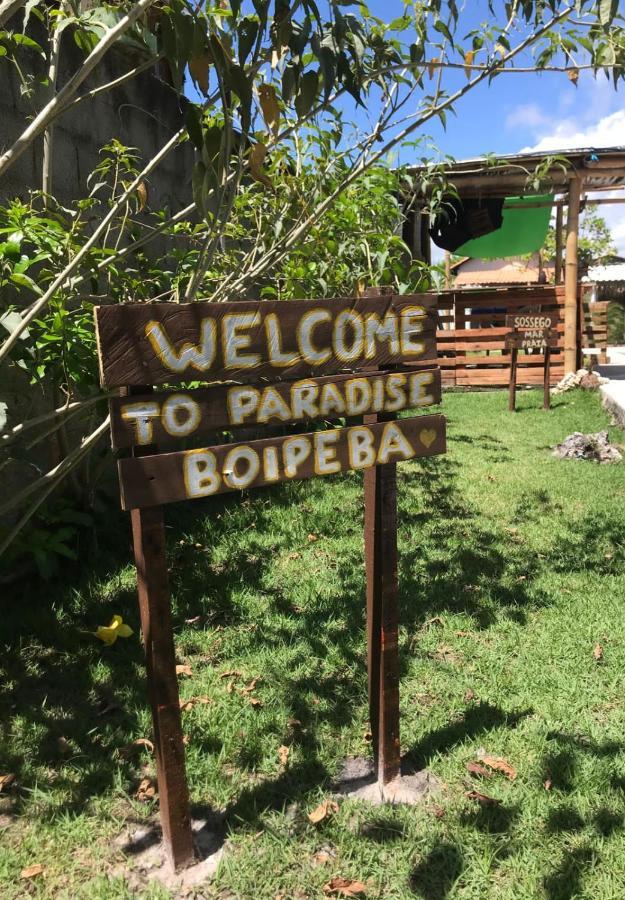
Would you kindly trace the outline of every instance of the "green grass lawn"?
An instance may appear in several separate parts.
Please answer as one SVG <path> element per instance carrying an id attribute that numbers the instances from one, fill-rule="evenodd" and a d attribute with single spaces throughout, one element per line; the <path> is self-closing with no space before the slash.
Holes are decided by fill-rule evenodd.
<path id="1" fill-rule="evenodd" d="M 322 898 L 324 885 L 337 875 L 367 882 L 369 898 L 623 898 L 625 894 L 625 467 L 555 460 L 548 448 L 574 430 L 597 431 L 608 424 L 596 396 L 574 392 L 556 399 L 552 413 L 543 413 L 538 391 L 519 394 L 519 412 L 510 415 L 505 392 L 445 395 L 449 437 L 448 456 L 399 466 L 402 748 L 412 763 L 427 767 L 445 783 L 442 793 L 422 808 L 370 808 L 349 800 L 319 825 L 310 825 L 306 814 L 323 800 L 345 756 L 368 754 L 361 476 L 326 478 L 167 510 L 176 645 L 179 662 L 191 666 L 192 675 L 180 681 L 182 696 L 207 698 L 183 713 L 191 796 L 198 816 L 210 808 L 224 811 L 228 850 L 217 875 L 197 896 L 231 898 Z M 102 525 L 93 566 L 69 572 L 63 583 L 30 585 L 5 601 L 0 666 L 2 693 L 0 772 L 17 774 L 16 786 L 0 796 L 0 896 L 74 898 L 169 897 L 166 889 L 152 884 L 137 892 L 124 882 L 122 850 L 112 841 L 128 823 L 154 819 L 155 804 L 133 798 L 139 781 L 154 769 L 146 748 L 122 749 L 150 733 L 127 521 L 114 512 Z M 483 750 L 510 762 L 518 777 L 471 778 L 465 767 Z M 89 633 L 117 612 L 136 630 L 133 637 L 107 648 Z M 22 867 L 43 863 L 45 874 L 29 882 L 19 879 Z M 485 807 L 465 794 L 478 789 L 499 802 Z M 289 747 L 286 764 L 280 760 L 280 746 Z"/>

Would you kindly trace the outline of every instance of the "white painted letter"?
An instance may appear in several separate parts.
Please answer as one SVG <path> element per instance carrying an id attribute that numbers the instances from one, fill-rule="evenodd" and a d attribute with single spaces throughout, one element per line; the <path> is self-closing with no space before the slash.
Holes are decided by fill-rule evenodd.
<path id="1" fill-rule="evenodd" d="M 434 379 L 434 372 L 427 372 L 415 373 L 410 376 L 409 383 L 410 387 L 409 394 L 409 407 L 421 407 L 430 405 L 434 402 L 432 394 L 424 392 L 427 386 L 431 385 Z"/>
<path id="2" fill-rule="evenodd" d="M 284 353 L 281 346 L 281 333 L 279 320 L 277 315 L 272 313 L 267 315 L 265 319 L 265 325 L 267 336 L 269 355 L 271 362 L 274 366 L 287 367 L 292 365 L 298 362 L 298 357 L 296 353 Z"/>
<path id="3" fill-rule="evenodd" d="M 135 437 L 137 445 L 143 445 L 151 443 L 153 435 L 153 428 L 150 419 L 159 415 L 159 404 L 154 401 L 140 403 L 126 404 L 121 407 L 121 417 L 126 420 L 130 420 L 135 425 Z"/>
<path id="4" fill-rule="evenodd" d="M 311 451 L 311 445 L 310 440 L 304 437 L 293 437 L 286 440 L 283 446 L 284 471 L 288 478 L 293 478 L 297 473 L 298 466 L 302 464 L 310 455 Z"/>
<path id="5" fill-rule="evenodd" d="M 400 312 L 401 326 L 401 349 L 402 355 L 423 355 L 425 348 L 424 341 L 414 340 L 413 336 L 422 333 L 423 329 L 423 318 L 425 315 L 425 311 L 423 307 L 408 307 Z"/>
<path id="6" fill-rule="evenodd" d="M 179 352 L 172 345 L 162 325 L 152 320 L 146 325 L 145 332 L 155 352 L 163 365 L 172 371 L 182 373 L 190 366 L 204 372 L 210 368 L 215 358 L 216 352 L 216 326 L 213 318 L 204 318 L 201 324 L 201 336 L 199 345 L 184 343 Z"/>
<path id="7" fill-rule="evenodd" d="M 288 420 L 291 416 L 291 411 L 276 389 L 272 387 L 268 387 L 263 391 L 262 395 L 257 418 L 257 422 L 264 423 L 272 418 L 277 418 L 283 421 Z"/>
<path id="8" fill-rule="evenodd" d="M 256 388 L 250 387 L 233 387 L 228 392 L 227 402 L 230 424 L 241 424 L 244 420 L 246 416 L 251 415 L 257 410 L 260 393 Z"/>
<path id="9" fill-rule="evenodd" d="M 331 320 L 331 314 L 329 311 L 320 309 L 311 311 L 302 316 L 298 328 L 298 343 L 301 355 L 305 361 L 315 365 L 320 365 L 327 361 L 331 356 L 331 351 L 328 349 L 323 351 L 316 348 L 313 342 L 312 334 L 313 330 L 320 322 Z"/>
<path id="10" fill-rule="evenodd" d="M 225 459 L 223 469 L 223 475 L 225 483 L 230 487 L 237 489 L 243 489 L 249 486 L 253 481 L 258 473 L 260 466 L 260 461 L 257 453 L 249 446 L 242 445 L 235 447 L 229 451 Z M 236 473 L 237 464 L 242 461 L 246 463 L 243 473 Z"/>
<path id="11" fill-rule="evenodd" d="M 342 469 L 340 463 L 336 458 L 336 453 L 334 445 L 337 441 L 339 436 L 339 430 L 331 430 L 333 431 L 316 432 L 314 440 L 315 472 L 320 475 L 333 474 L 338 472 Z"/>
<path id="12" fill-rule="evenodd" d="M 371 409 L 372 395 L 370 383 L 363 378 L 348 381 L 345 388 L 346 408 L 346 414 L 350 416 L 361 414 Z"/>
<path id="13" fill-rule="evenodd" d="M 216 457 L 211 451 L 199 450 L 192 450 L 185 453 L 183 464 L 183 476 L 188 498 L 194 498 L 212 495 L 219 490 L 221 482 L 220 477 L 216 470 Z"/>
<path id="14" fill-rule="evenodd" d="M 316 401 L 319 391 L 319 387 L 314 381 L 302 381 L 293 385 L 291 392 L 291 402 L 293 418 L 307 418 L 314 419 L 320 414 L 316 405 Z"/>
<path id="15" fill-rule="evenodd" d="M 376 461 L 376 457 L 374 447 L 374 439 L 373 434 L 370 429 L 364 426 L 357 426 L 349 429 L 347 437 L 348 441 L 348 451 L 350 467 L 355 469 L 364 468 L 374 465 Z"/>
<path id="16" fill-rule="evenodd" d="M 375 357 L 377 353 L 376 340 L 380 341 L 384 340 L 388 341 L 388 352 L 394 356 L 398 356 L 400 349 L 397 316 L 393 313 L 387 313 L 382 322 L 376 312 L 366 316 L 366 335 L 365 354 L 367 359 L 371 359 Z"/>
<path id="17" fill-rule="evenodd" d="M 251 328 L 258 325 L 260 321 L 260 314 L 256 312 L 224 314 L 222 325 L 222 334 L 224 367 L 228 369 L 247 368 L 252 368 L 260 364 L 260 355 L 256 353 L 241 354 L 239 350 L 249 347 L 252 338 L 247 334 L 238 334 L 238 329 Z"/>
<path id="18" fill-rule="evenodd" d="M 357 312 L 348 309 L 341 312 L 336 318 L 333 333 L 335 354 L 342 363 L 352 361 L 363 356 L 364 334 L 364 327 L 362 317 Z M 348 348 L 346 341 L 346 333 L 349 328 L 353 332 L 352 345 Z"/>
<path id="19" fill-rule="evenodd" d="M 201 416 L 199 405 L 190 396 L 182 394 L 173 394 L 163 403 L 162 416 L 162 424 L 166 431 L 174 437 L 184 437 L 196 430 L 200 422 Z M 183 413 L 183 421 L 179 421 L 179 413 Z"/>
<path id="20" fill-rule="evenodd" d="M 412 447 L 396 422 L 391 422 L 385 426 L 380 443 L 377 460 L 378 464 L 382 464 L 386 463 L 391 455 L 396 454 L 400 456 L 404 459 L 408 459 L 414 456 L 414 452 Z"/>
<path id="21" fill-rule="evenodd" d="M 406 393 L 404 387 L 406 383 L 406 376 L 400 373 L 396 373 L 389 376 L 387 381 L 386 388 L 389 399 L 387 401 L 385 407 L 385 411 L 394 412 L 402 409 L 406 407 Z"/>

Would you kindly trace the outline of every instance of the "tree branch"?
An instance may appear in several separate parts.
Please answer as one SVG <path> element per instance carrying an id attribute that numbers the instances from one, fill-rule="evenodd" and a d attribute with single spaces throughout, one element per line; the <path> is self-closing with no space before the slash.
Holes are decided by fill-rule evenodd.
<path id="1" fill-rule="evenodd" d="M 15 142 L 10 149 L 0 156 L 0 175 L 4 174 L 9 167 L 17 160 L 35 138 L 61 113 L 78 88 L 93 70 L 110 48 L 137 20 L 156 0 L 138 0 L 130 12 L 105 34 L 78 70 L 55 96 L 49 101 Z"/>

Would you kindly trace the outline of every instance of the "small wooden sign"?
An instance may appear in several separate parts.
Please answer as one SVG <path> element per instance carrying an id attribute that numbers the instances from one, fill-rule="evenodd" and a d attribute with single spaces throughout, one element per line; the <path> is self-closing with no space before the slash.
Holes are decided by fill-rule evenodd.
<path id="1" fill-rule="evenodd" d="M 553 328 L 556 317 L 552 314 L 542 314 L 538 309 L 530 312 L 518 313 L 506 316 L 506 326 L 514 329 L 505 335 L 505 348 L 510 351 L 509 401 L 509 411 L 516 411 L 516 382 L 519 350 L 526 351 L 538 351 L 544 354 L 544 391 L 543 408 L 550 409 L 550 372 L 551 350 L 556 346 L 557 338 L 557 333 Z"/>
<path id="2" fill-rule="evenodd" d="M 365 472 L 365 531 L 367 592 L 369 692 L 375 763 L 381 785 L 400 776 L 396 504 L 395 463 L 445 452 L 445 418 L 439 414 L 397 419 L 399 411 L 427 408 L 441 400 L 441 372 L 436 366 L 436 296 L 374 294 L 353 299 L 179 304 L 128 304 L 95 308 L 95 316 L 102 387 L 122 389 L 110 402 L 112 447 L 133 454 L 118 461 L 122 508 L 131 512 L 142 626 L 145 641 L 164 841 L 175 868 L 187 864 L 193 855 L 165 557 L 164 504 L 305 478 L 361 470 Z M 275 436 L 275 426 L 291 427 L 300 423 L 320 423 L 318 430 Z M 241 440 L 241 428 L 273 429 L 273 434 L 250 441 Z M 178 445 L 166 454 L 156 449 L 163 444 Z M 323 427 L 346 420 L 345 427 Z M 166 385 L 160 393 L 152 385 Z"/>

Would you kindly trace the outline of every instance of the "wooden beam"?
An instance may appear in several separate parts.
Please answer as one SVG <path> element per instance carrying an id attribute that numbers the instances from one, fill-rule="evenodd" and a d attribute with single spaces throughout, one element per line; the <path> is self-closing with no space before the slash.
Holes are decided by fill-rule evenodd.
<path id="1" fill-rule="evenodd" d="M 559 204 L 556 211 L 556 219 L 555 232 L 556 236 L 555 243 L 555 284 L 560 284 L 562 280 L 562 276 L 563 248 L 562 244 L 563 232 L 563 206 Z"/>
<path id="2" fill-rule="evenodd" d="M 569 186 L 569 199 L 567 221 L 566 252 L 565 267 L 565 300 L 564 369 L 566 374 L 576 371 L 577 359 L 577 334 L 578 250 L 580 201 L 582 185 L 581 177 L 577 176 L 571 179 Z"/>

